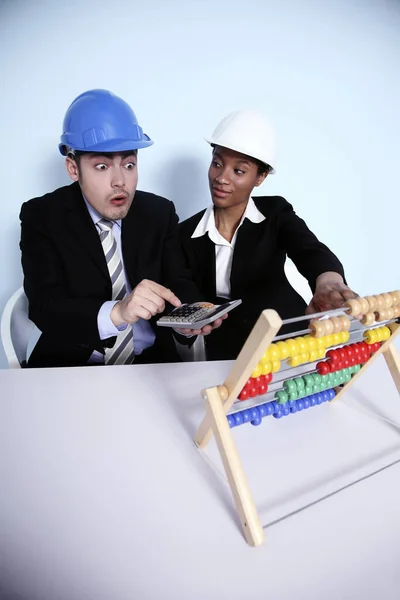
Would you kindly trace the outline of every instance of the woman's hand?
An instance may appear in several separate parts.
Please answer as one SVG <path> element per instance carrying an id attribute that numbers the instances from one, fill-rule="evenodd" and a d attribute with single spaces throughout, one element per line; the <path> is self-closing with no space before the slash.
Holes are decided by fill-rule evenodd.
<path id="1" fill-rule="evenodd" d="M 310 314 L 341 308 L 347 300 L 358 297 L 358 295 L 345 284 L 340 274 L 333 272 L 325 272 L 318 277 L 316 281 L 316 287 L 314 295 L 306 310 L 306 314 Z"/>

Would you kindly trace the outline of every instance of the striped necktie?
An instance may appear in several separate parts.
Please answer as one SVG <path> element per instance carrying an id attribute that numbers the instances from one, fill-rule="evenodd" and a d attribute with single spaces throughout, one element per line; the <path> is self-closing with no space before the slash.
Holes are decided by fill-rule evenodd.
<path id="1" fill-rule="evenodd" d="M 102 219 L 96 223 L 100 231 L 100 238 L 108 269 L 112 285 L 112 300 L 122 300 L 126 295 L 125 275 L 122 262 L 119 253 L 116 241 L 112 232 L 114 222 L 106 219 Z M 126 364 L 131 364 L 134 360 L 134 344 L 132 327 L 129 323 L 127 328 L 119 334 L 113 347 L 105 349 L 105 364 L 115 364 L 119 365 Z"/>

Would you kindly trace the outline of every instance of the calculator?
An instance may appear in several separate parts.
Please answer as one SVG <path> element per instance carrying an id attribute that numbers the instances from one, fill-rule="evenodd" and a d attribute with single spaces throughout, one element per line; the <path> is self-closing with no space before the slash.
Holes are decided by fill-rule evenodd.
<path id="1" fill-rule="evenodd" d="M 179 328 L 200 329 L 206 325 L 211 323 L 231 310 L 241 304 L 242 300 L 238 300 L 230 301 L 221 305 L 216 305 L 206 302 L 200 302 L 188 304 L 184 304 L 167 315 L 162 317 L 157 321 L 157 325 L 160 326 Z"/>

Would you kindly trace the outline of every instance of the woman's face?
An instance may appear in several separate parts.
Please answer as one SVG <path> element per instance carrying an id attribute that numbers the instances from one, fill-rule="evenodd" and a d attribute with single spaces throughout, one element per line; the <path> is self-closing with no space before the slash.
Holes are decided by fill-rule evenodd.
<path id="1" fill-rule="evenodd" d="M 249 157 L 232 150 L 219 146 L 215 146 L 211 163 L 208 174 L 210 190 L 213 202 L 215 206 L 223 208 L 228 208 L 242 204 L 246 204 L 254 187 L 259 186 L 266 178 L 267 172 L 259 174 L 259 166 L 257 162 Z"/>

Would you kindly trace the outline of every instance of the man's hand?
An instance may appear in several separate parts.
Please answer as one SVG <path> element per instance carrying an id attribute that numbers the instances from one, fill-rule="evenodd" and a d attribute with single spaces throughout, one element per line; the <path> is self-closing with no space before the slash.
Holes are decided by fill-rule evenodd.
<path id="1" fill-rule="evenodd" d="M 207 335 L 211 333 L 215 329 L 221 326 L 222 322 L 228 317 L 228 313 L 225 313 L 222 317 L 217 319 L 213 322 L 205 326 L 201 329 L 194 329 L 196 330 L 185 328 L 184 330 L 183 328 L 175 329 L 175 331 L 184 335 Z"/>
<path id="2" fill-rule="evenodd" d="M 140 282 L 128 296 L 115 304 L 110 315 L 113 324 L 117 327 L 123 324 L 130 323 L 134 323 L 141 318 L 147 320 L 164 311 L 166 301 L 176 307 L 181 306 L 181 302 L 172 291 L 157 283 L 146 279 Z"/>
<path id="3" fill-rule="evenodd" d="M 342 277 L 337 273 L 331 272 L 327 272 L 320 275 L 316 281 L 316 287 L 314 295 L 306 310 L 306 314 L 310 314 L 341 308 L 346 301 L 352 298 L 356 298 L 359 296 L 345 284 Z"/>

